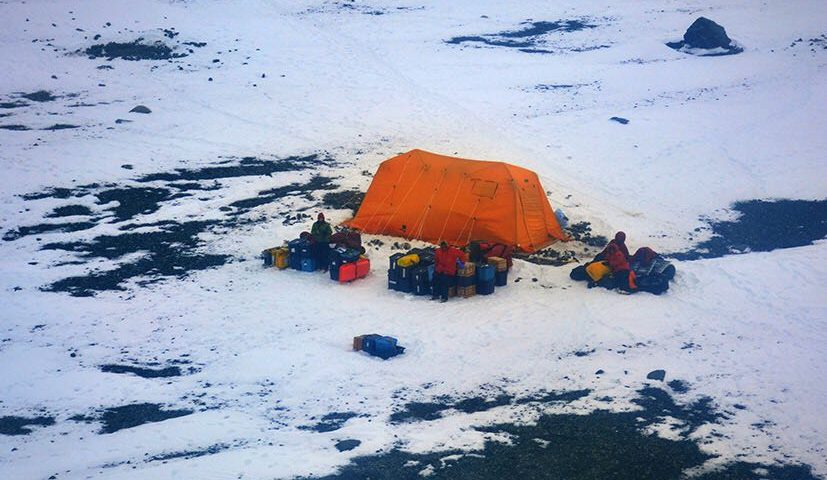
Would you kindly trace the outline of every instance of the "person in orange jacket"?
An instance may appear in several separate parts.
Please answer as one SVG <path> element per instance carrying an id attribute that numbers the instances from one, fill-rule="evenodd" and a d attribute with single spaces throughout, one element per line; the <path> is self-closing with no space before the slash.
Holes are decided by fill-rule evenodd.
<path id="1" fill-rule="evenodd" d="M 467 260 L 465 253 L 458 249 L 449 245 L 444 241 L 442 241 L 439 248 L 435 252 L 435 266 L 433 283 L 432 300 L 439 298 L 445 303 L 448 299 L 448 290 L 451 286 L 456 284 L 456 276 L 458 267 L 462 268 Z"/>

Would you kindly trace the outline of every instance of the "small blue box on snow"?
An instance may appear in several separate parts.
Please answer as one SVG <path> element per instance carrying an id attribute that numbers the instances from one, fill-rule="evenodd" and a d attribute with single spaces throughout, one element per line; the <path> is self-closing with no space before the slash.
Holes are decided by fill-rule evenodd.
<path id="1" fill-rule="evenodd" d="M 405 348 L 397 345 L 397 339 L 393 337 L 383 336 L 376 334 L 363 335 L 354 339 L 354 349 L 364 351 L 369 354 L 375 356 L 385 359 L 398 355 L 404 352 Z"/>

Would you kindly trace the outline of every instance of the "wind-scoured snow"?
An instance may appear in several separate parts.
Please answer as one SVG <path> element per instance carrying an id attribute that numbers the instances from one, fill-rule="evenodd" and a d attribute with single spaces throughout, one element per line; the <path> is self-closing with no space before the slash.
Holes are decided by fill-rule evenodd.
<path id="1" fill-rule="evenodd" d="M 401 465 L 398 478 L 445 477 L 527 440 L 533 456 L 569 450 L 540 435 L 553 419 L 635 422 L 628 412 L 639 411 L 641 444 L 692 447 L 676 472 L 703 474 L 731 467 L 752 478 L 803 472 L 817 479 L 826 477 L 827 320 L 824 201 L 827 196 L 827 89 L 826 8 L 818 0 L 762 4 L 742 0 L 673 5 L 662 2 L 543 2 L 181 1 L 0 2 L 0 162 L 4 173 L 0 210 L 0 478 L 234 478 L 257 479 L 358 475 L 391 457 Z M 324 275 L 263 268 L 257 253 L 307 231 L 319 210 L 337 224 L 352 215 L 349 197 L 360 198 L 380 162 L 412 148 L 520 165 L 537 171 L 552 201 L 576 225 L 587 221 L 594 236 L 626 231 L 629 245 L 676 254 L 677 275 L 666 295 L 624 295 L 570 281 L 568 268 L 516 260 L 507 286 L 490 295 L 437 303 L 387 290 L 387 259 L 401 239 L 366 235 L 373 271 L 366 279 L 343 286 Z M 737 55 L 696 56 L 667 47 L 700 15 L 715 20 L 744 50 Z M 386 361 L 351 351 L 351 338 L 368 332 L 396 336 L 405 354 Z M 802 217 L 800 226 L 773 219 L 770 242 L 760 240 L 760 211 L 743 208 L 788 204 Z M 796 243 L 776 241 L 779 226 L 796 230 Z M 745 211 L 756 233 L 730 228 Z M 647 395 L 678 405 L 662 415 Z M 582 243 L 554 246 L 588 259 Z M 715 240 L 724 229 L 747 237 Z"/>

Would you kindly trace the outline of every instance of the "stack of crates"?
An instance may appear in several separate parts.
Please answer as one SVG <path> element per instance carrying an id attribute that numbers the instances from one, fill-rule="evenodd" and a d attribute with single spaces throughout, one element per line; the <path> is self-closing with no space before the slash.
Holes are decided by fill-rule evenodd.
<path id="1" fill-rule="evenodd" d="M 492 256 L 487 259 L 488 264 L 493 266 L 495 270 L 495 285 L 499 287 L 507 285 L 508 271 L 508 264 L 506 258 L 496 257 Z"/>
<path id="2" fill-rule="evenodd" d="M 329 267 L 330 279 L 345 283 L 367 276 L 370 270 L 370 260 L 360 254 L 358 250 L 350 249 L 336 249 L 331 252 L 331 258 Z"/>
<path id="3" fill-rule="evenodd" d="M 354 263 L 360 258 L 360 253 L 358 250 L 346 248 L 331 249 L 329 255 L 329 262 L 328 269 L 331 280 L 338 281 L 340 280 L 340 272 L 341 266 L 350 263 Z"/>
<path id="4" fill-rule="evenodd" d="M 432 248 L 420 249 L 416 248 L 404 253 L 397 253 L 390 256 L 388 274 L 388 289 L 421 296 L 431 295 L 434 271 L 434 252 Z"/>
<path id="5" fill-rule="evenodd" d="M 475 263 L 470 262 L 466 262 L 463 267 L 457 270 L 457 282 L 456 291 L 457 295 L 466 298 L 476 295 L 477 291 L 476 282 L 476 273 L 477 267 Z"/>
<path id="6" fill-rule="evenodd" d="M 388 283 L 388 289 L 398 291 L 403 291 L 399 285 L 400 281 L 400 269 L 398 264 L 398 260 L 406 254 L 401 253 L 397 253 L 389 256 Z"/>
<path id="7" fill-rule="evenodd" d="M 476 293 L 480 295 L 488 295 L 493 293 L 495 288 L 495 268 L 489 264 L 482 264 L 477 268 L 476 283 Z"/>
<path id="8" fill-rule="evenodd" d="M 290 268 L 301 271 L 312 272 L 316 270 L 316 262 L 313 255 L 311 242 L 303 239 L 296 239 L 288 242 L 288 263 Z"/>

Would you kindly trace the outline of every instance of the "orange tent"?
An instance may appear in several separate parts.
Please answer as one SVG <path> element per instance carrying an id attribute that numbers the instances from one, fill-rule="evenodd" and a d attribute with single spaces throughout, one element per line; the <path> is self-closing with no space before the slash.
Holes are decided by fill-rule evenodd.
<path id="1" fill-rule="evenodd" d="M 356 216 L 345 224 L 364 232 L 420 239 L 434 243 L 444 240 L 454 245 L 466 245 L 472 239 L 513 245 L 526 252 L 533 252 L 559 240 L 567 239 L 560 226 L 537 176 L 533 171 L 501 162 L 470 160 L 440 155 L 420 150 L 413 150 L 382 162 L 376 173 Z"/>

